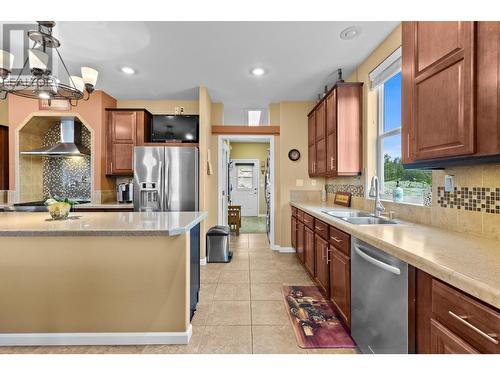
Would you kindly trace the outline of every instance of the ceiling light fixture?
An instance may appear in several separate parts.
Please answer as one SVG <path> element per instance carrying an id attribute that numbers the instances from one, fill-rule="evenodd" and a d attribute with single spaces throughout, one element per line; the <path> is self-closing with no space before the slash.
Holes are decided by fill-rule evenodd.
<path id="1" fill-rule="evenodd" d="M 121 68 L 121 70 L 124 74 L 131 75 L 135 74 L 135 70 L 134 69 L 130 67 L 125 66 Z"/>
<path id="2" fill-rule="evenodd" d="M 61 45 L 60 41 L 51 34 L 56 23 L 52 21 L 38 21 L 38 30 L 28 31 L 27 36 L 34 44 L 28 51 L 28 55 L 22 68 L 15 78 L 11 77 L 14 55 L 7 51 L 0 50 L 0 99 L 6 99 L 8 94 L 16 95 L 32 99 L 44 99 L 49 100 L 49 106 L 51 100 L 68 100 L 72 106 L 76 106 L 79 99 L 88 100 L 95 87 L 98 74 L 97 70 L 87 67 L 81 67 L 82 77 L 70 75 L 58 49 Z M 50 49 L 55 51 L 68 77 L 68 84 L 61 83 L 60 79 L 53 74 L 49 67 Z"/>
<path id="3" fill-rule="evenodd" d="M 353 39 L 359 35 L 361 31 L 360 28 L 359 28 L 355 26 L 351 26 L 343 30 L 340 34 L 340 38 L 344 40 L 349 40 Z"/>
<path id="4" fill-rule="evenodd" d="M 255 76 L 262 76 L 266 74 L 266 70 L 264 68 L 258 67 L 256 67 L 251 70 L 251 74 Z"/>

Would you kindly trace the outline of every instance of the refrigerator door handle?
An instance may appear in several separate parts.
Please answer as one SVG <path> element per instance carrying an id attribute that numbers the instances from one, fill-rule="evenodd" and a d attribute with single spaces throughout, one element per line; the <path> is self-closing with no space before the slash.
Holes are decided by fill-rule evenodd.
<path id="1" fill-rule="evenodd" d="M 166 204 L 165 211 L 170 211 L 171 207 L 171 193 L 170 189 L 171 183 L 171 173 L 170 162 L 166 162 L 165 168 L 166 172 L 166 184 L 165 182 L 166 187 L 165 196 Z"/>
<path id="2" fill-rule="evenodd" d="M 164 186 L 163 177 L 162 179 L 163 169 L 163 164 L 160 160 L 159 165 L 159 179 L 158 183 L 160 196 L 158 197 L 160 201 L 160 211 L 162 211 L 164 210 L 162 197 L 163 197 Z"/>

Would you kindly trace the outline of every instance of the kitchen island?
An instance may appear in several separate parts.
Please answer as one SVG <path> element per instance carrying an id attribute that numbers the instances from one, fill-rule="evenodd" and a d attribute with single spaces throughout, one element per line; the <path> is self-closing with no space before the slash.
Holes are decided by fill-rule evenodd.
<path id="1" fill-rule="evenodd" d="M 203 212 L 75 212 L 66 220 L 52 221 L 47 213 L 12 213 L 0 213 L 0 345 L 73 345 L 187 344 L 191 335 L 190 319 L 197 302 L 199 286 L 199 223 L 208 216 Z"/>

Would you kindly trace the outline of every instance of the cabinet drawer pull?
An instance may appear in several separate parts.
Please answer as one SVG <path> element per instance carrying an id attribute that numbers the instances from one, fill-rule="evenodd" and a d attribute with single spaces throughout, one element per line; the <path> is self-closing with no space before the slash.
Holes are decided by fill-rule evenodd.
<path id="1" fill-rule="evenodd" d="M 315 229 L 318 231 L 322 231 L 323 229 L 323 228 L 316 226 L 315 225 Z"/>
<path id="2" fill-rule="evenodd" d="M 332 155 L 331 157 L 330 160 L 330 169 L 333 170 L 334 169 L 333 164 L 334 159 Z"/>
<path id="3" fill-rule="evenodd" d="M 331 237 L 331 239 L 338 243 L 341 243 L 343 241 L 341 240 L 336 237 Z"/>
<path id="4" fill-rule="evenodd" d="M 460 316 L 456 314 L 451 311 L 448 311 L 449 315 L 450 315 L 454 318 L 468 327 L 477 333 L 491 342 L 496 345 L 498 345 L 498 340 L 494 339 L 498 336 L 495 334 L 488 334 L 484 332 L 467 321 L 468 317 L 466 316 Z"/>

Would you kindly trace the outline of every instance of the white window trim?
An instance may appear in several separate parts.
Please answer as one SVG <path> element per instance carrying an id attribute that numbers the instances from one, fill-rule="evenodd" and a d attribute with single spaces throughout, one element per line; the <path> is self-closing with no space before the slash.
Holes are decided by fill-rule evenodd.
<path id="1" fill-rule="evenodd" d="M 388 80 L 401 71 L 402 67 L 401 52 L 401 47 L 399 47 L 380 64 L 373 70 L 369 74 L 370 88 L 375 89 L 383 85 L 384 82 Z"/>
<path id="2" fill-rule="evenodd" d="M 384 167 L 383 142 L 385 138 L 389 137 L 394 135 L 401 134 L 402 130 L 401 126 L 386 132 L 384 132 L 384 85 L 382 84 L 377 87 L 378 95 L 378 119 L 377 142 L 377 150 L 376 154 L 377 160 L 377 174 L 382 191 L 381 195 L 384 199 L 388 199 L 389 196 L 385 195 L 384 192 L 385 181 L 384 180 Z"/>

